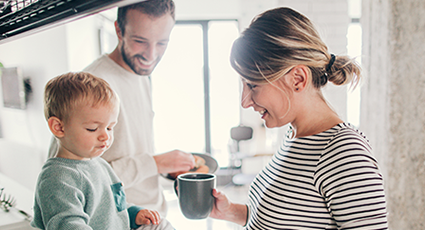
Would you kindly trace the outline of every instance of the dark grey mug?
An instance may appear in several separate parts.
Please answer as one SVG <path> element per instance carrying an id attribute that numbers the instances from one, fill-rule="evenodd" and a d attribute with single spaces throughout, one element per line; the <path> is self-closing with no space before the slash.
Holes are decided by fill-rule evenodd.
<path id="1" fill-rule="evenodd" d="M 216 177 L 214 174 L 194 173 L 186 173 L 178 176 L 174 183 L 175 191 L 178 197 L 179 203 L 180 208 L 184 216 L 189 219 L 203 219 L 208 217 L 213 208 L 214 202 L 214 198 L 212 194 L 212 191 L 216 184 Z"/>

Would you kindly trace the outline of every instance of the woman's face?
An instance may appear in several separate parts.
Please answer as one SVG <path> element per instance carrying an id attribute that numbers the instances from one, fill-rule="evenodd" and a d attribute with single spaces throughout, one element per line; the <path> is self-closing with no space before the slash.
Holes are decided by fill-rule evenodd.
<path id="1" fill-rule="evenodd" d="M 243 108 L 247 108 L 252 107 L 255 111 L 260 113 L 261 117 L 265 122 L 265 125 L 269 128 L 280 127 L 290 122 L 290 120 L 287 116 L 290 110 L 290 101 L 288 93 L 285 91 L 282 78 L 272 83 L 260 84 L 253 83 L 242 79 L 243 84 L 242 99 L 241 104 Z"/>

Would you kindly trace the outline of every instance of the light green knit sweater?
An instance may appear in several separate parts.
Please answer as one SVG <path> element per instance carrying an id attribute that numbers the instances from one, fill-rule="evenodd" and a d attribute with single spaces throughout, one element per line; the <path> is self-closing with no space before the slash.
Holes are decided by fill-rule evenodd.
<path id="1" fill-rule="evenodd" d="M 107 162 L 101 158 L 98 157 L 88 161 L 82 161 L 59 158 L 54 158 L 48 159 L 43 167 L 38 179 L 35 195 L 34 210 L 34 218 L 31 224 L 34 227 L 42 229 L 68 229 L 72 230 L 79 229 L 112 229 L 116 230 L 121 229 L 130 229 L 130 213 L 132 223 L 131 227 L 137 227 L 134 222 L 135 216 L 141 207 L 131 206 L 128 211 L 124 192 L 121 182 Z"/>

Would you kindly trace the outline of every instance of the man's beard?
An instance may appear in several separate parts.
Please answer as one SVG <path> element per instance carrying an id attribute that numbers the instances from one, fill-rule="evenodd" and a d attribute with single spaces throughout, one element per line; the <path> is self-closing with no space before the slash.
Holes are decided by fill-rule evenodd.
<path id="1" fill-rule="evenodd" d="M 137 68 L 135 62 L 136 62 L 138 58 L 144 59 L 143 56 L 139 55 L 136 55 L 132 57 L 126 53 L 125 47 L 125 43 L 123 41 L 121 48 L 121 54 L 124 62 L 132 69 L 134 73 L 139 74 L 137 75 L 147 76 L 151 74 L 154 68 L 151 69 L 147 69 Z M 157 65 L 155 63 L 155 65 L 154 67 Z"/>

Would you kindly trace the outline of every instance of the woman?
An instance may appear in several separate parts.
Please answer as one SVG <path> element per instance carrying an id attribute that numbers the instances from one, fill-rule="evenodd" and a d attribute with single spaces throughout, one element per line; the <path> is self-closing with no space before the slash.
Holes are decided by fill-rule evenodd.
<path id="1" fill-rule="evenodd" d="M 322 94 L 321 90 L 329 81 L 338 86 L 351 83 L 354 88 L 360 80 L 360 67 L 346 56 L 336 56 L 331 54 L 308 18 L 289 8 L 277 8 L 265 12 L 254 19 L 248 29 L 234 42 L 231 55 L 231 65 L 241 75 L 243 83 L 242 105 L 245 109 L 251 107 L 261 115 L 267 127 L 272 128 L 290 124 L 290 128 L 282 144 L 267 166 L 257 175 L 250 187 L 248 205 L 231 203 L 221 191 L 214 190 L 215 205 L 210 217 L 234 222 L 251 229 L 388 229 L 383 179 L 368 141 L 364 135 L 349 124 L 343 122 L 327 103 Z"/>

